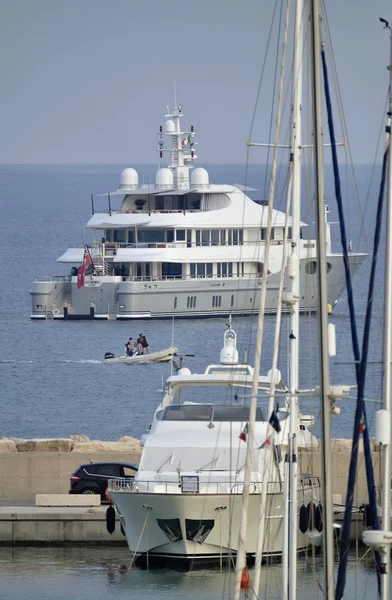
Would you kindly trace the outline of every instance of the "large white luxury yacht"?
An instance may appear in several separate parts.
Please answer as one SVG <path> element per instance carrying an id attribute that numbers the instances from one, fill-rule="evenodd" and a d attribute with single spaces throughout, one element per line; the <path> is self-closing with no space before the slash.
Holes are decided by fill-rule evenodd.
<path id="1" fill-rule="evenodd" d="M 86 226 L 93 231 L 94 241 L 87 247 L 71 247 L 56 260 L 71 265 L 70 275 L 34 279 L 32 294 L 32 319 L 70 319 L 74 318 L 125 319 L 172 317 L 203 317 L 224 314 L 253 314 L 258 312 L 261 280 L 265 274 L 263 267 L 268 207 L 252 200 L 241 186 L 210 184 L 208 172 L 203 168 L 193 168 L 196 157 L 193 125 L 188 132 L 181 130 L 182 109 L 180 104 L 169 111 L 158 133 L 158 149 L 160 160 L 167 151 L 170 157 L 169 165 L 156 171 L 155 184 L 139 184 L 139 175 L 134 168 L 122 170 L 119 188 L 108 195 L 108 211 L 96 212 L 92 201 L 92 216 Z M 274 209 L 271 247 L 269 255 L 266 312 L 276 312 L 283 249 L 285 214 Z M 300 311 L 313 311 L 316 307 L 316 250 L 314 240 L 300 239 Z M 344 290 L 345 282 L 342 254 L 332 253 L 329 226 L 327 225 L 327 259 L 329 303 L 333 306 Z M 350 265 L 353 272 L 363 262 L 363 254 L 350 253 Z M 88 251 L 90 269 L 78 277 Z M 120 198 L 119 208 L 115 208 L 115 200 Z M 291 245 L 291 229 L 289 225 L 288 236 Z"/>

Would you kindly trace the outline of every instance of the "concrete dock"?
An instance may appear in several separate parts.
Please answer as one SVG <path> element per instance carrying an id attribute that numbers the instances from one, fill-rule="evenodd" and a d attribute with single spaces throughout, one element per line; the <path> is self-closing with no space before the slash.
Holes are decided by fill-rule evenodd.
<path id="1" fill-rule="evenodd" d="M 54 545 L 125 545 L 126 541 L 121 531 L 119 522 L 117 519 L 115 532 L 111 535 L 106 531 L 106 505 L 91 507 L 48 507 L 26 506 L 0 506 L 0 545 L 41 545 L 45 544 Z"/>

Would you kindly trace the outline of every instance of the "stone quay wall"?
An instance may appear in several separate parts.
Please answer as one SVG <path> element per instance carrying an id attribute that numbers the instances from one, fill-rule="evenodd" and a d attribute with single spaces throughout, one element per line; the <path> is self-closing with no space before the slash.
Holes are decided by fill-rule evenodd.
<path id="1" fill-rule="evenodd" d="M 68 493 L 70 485 L 70 475 L 82 464 L 93 462 L 106 462 L 113 461 L 139 463 L 141 451 L 140 441 L 128 436 L 114 442 L 91 440 L 82 434 L 71 438 L 23 440 L 16 438 L 0 438 L 0 497 L 4 499 L 30 499 L 41 493 L 60 494 Z M 351 445 L 351 440 L 335 439 L 332 443 L 331 465 L 333 486 L 336 503 L 340 494 L 343 504 L 345 500 Z M 320 449 L 301 451 L 300 472 L 321 476 Z M 362 444 L 359 453 L 359 471 L 356 489 L 356 503 L 366 502 L 367 496 L 366 479 Z M 377 447 L 372 444 L 372 452 L 376 483 L 378 487 L 381 456 Z"/>

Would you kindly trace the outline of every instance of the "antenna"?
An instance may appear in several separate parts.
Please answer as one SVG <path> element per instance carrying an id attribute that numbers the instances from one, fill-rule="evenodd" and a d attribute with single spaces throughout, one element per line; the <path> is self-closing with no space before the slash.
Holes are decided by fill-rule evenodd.
<path id="1" fill-rule="evenodd" d="M 172 340 L 171 344 L 173 348 L 174 346 L 174 316 L 173 314 L 172 321 Z M 171 377 L 173 374 L 173 359 L 171 362 Z"/>

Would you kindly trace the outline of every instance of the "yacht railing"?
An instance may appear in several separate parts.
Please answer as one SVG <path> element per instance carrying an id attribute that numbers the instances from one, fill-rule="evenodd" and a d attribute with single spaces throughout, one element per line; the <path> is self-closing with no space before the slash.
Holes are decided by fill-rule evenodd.
<path id="1" fill-rule="evenodd" d="M 71 281 L 72 277 L 72 276 L 68 274 L 69 275 L 48 276 L 47 277 L 43 276 L 38 276 L 34 277 L 34 282 L 64 282 Z"/>
<path id="2" fill-rule="evenodd" d="M 178 481 L 154 480 L 143 480 L 125 479 L 109 479 L 108 488 L 108 492 L 135 493 L 170 494 L 188 493 L 186 492 L 180 492 Z M 212 481 L 199 481 L 199 493 L 206 494 L 232 494 L 241 495 L 243 490 L 243 482 L 235 482 L 227 480 Z M 298 485 L 298 491 L 320 487 L 320 478 L 307 476 L 300 479 Z M 267 494 L 273 494 L 282 493 L 282 481 L 272 481 L 267 483 Z M 260 494 L 261 481 L 250 482 L 251 490 L 251 494 Z"/>

